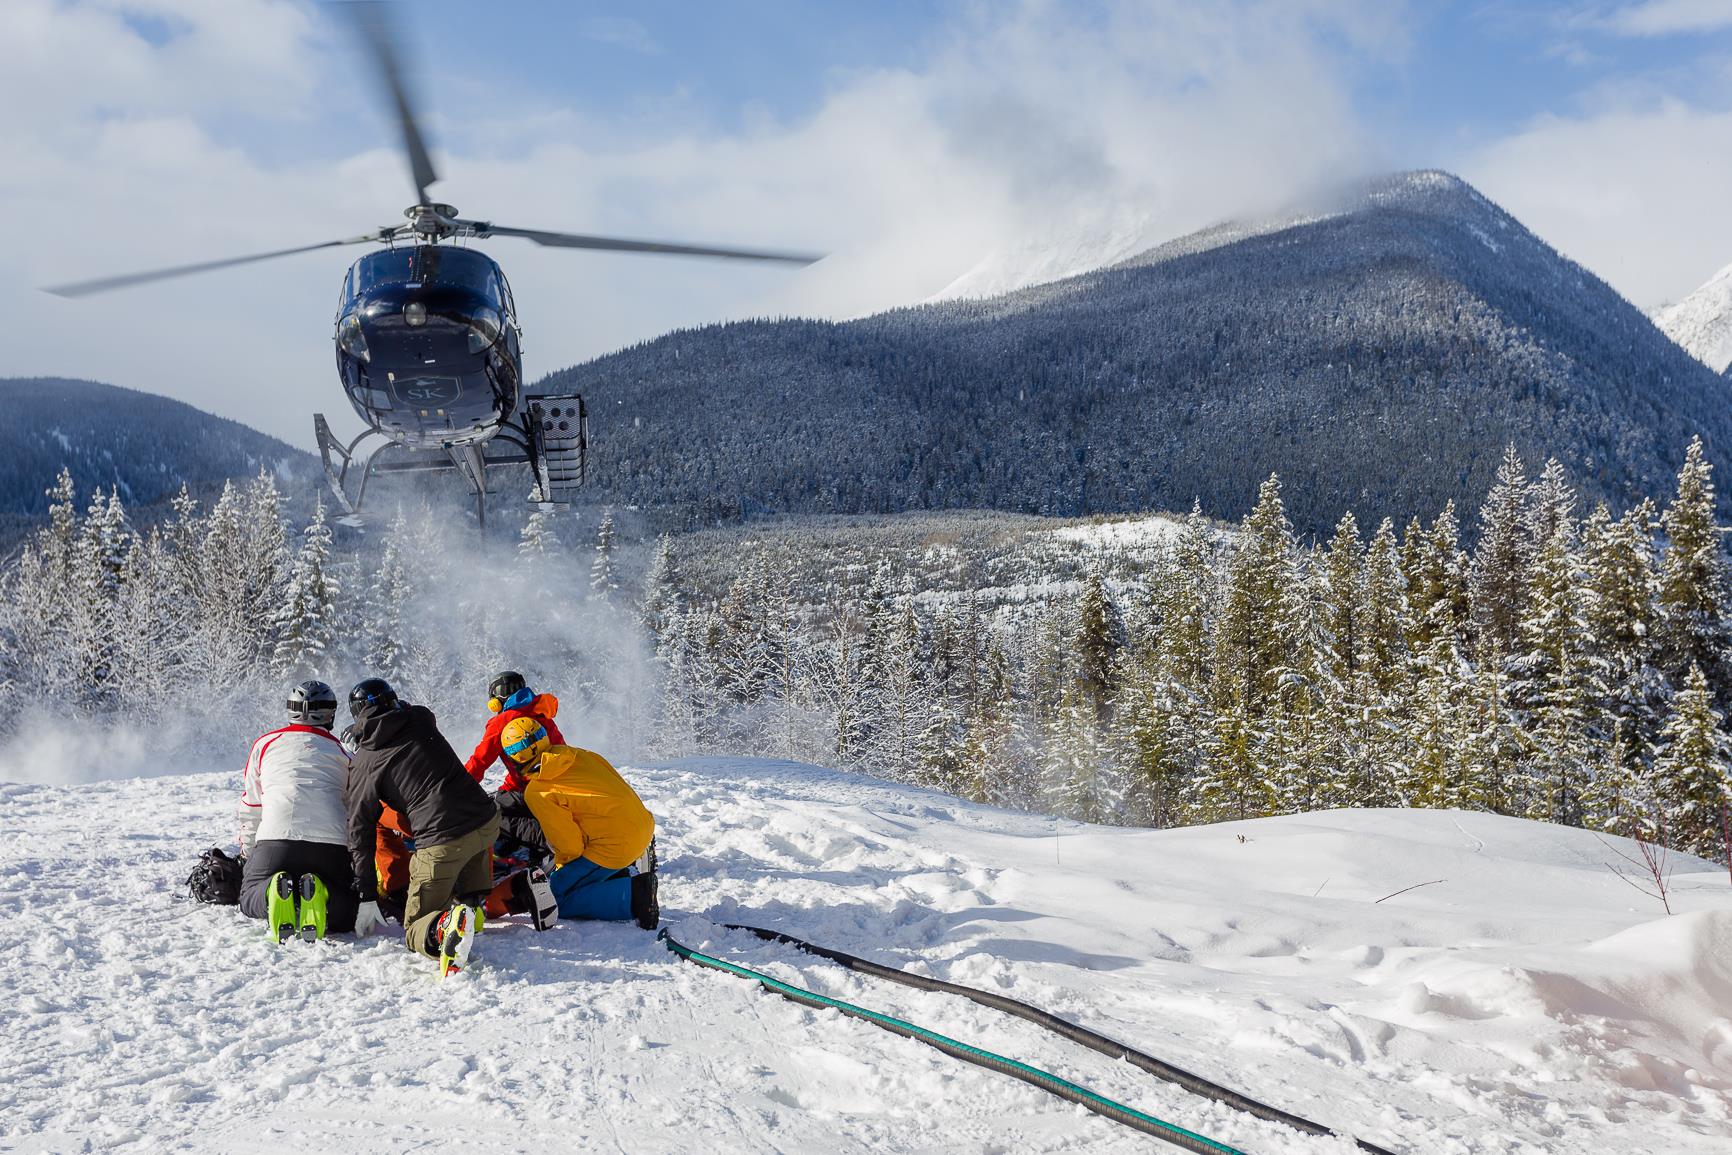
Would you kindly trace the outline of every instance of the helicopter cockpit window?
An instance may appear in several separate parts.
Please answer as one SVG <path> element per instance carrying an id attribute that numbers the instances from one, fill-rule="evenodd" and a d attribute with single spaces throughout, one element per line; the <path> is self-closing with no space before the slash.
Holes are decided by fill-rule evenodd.
<path id="1" fill-rule="evenodd" d="M 355 265 L 355 292 L 364 293 L 377 285 L 412 283 L 454 285 L 470 289 L 497 306 L 500 302 L 499 277 L 494 264 L 489 258 L 473 250 L 444 246 L 420 246 L 376 252 Z"/>

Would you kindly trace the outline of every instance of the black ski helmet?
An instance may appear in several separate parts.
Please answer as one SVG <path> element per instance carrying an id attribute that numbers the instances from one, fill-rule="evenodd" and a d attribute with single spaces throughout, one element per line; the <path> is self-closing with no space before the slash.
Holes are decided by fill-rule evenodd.
<path id="1" fill-rule="evenodd" d="M 300 683 L 290 690 L 286 704 L 287 711 L 291 719 L 299 723 L 329 729 L 334 725 L 338 702 L 335 692 L 328 684 L 318 680 L 308 680 Z"/>
<path id="2" fill-rule="evenodd" d="M 372 677 L 364 679 L 356 683 L 349 694 L 349 708 L 353 717 L 362 706 L 370 704 L 379 705 L 386 709 L 394 708 L 398 702 L 397 695 L 388 682 L 381 678 Z"/>
<path id="3" fill-rule="evenodd" d="M 520 672 L 507 670 L 496 675 L 489 686 L 489 696 L 503 702 L 526 686 L 526 679 Z"/>

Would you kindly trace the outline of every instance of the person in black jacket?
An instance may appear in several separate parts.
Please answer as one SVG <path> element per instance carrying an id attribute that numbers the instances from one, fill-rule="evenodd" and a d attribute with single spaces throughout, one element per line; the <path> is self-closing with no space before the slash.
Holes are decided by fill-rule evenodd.
<path id="1" fill-rule="evenodd" d="M 349 696 L 355 752 L 347 790 L 348 840 L 361 905 L 355 927 L 362 934 L 379 924 L 375 865 L 376 829 L 384 804 L 401 814 L 415 833 L 403 923 L 407 948 L 441 961 L 444 969 L 461 969 L 480 919 L 479 907 L 492 885 L 491 850 L 499 830 L 499 815 L 493 800 L 467 772 L 463 763 L 437 729 L 435 716 L 429 709 L 401 701 L 386 681 L 373 677 L 357 683 Z"/>

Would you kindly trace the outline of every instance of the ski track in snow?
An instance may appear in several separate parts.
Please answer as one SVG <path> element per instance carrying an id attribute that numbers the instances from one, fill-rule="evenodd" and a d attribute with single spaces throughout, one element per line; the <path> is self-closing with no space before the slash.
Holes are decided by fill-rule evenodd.
<path id="1" fill-rule="evenodd" d="M 1607 849 L 1585 832 L 1461 812 L 1347 811 L 1160 832 L 1091 827 L 976 806 L 942 795 L 788 763 L 710 757 L 627 769 L 659 818 L 665 924 L 688 945 L 1034 1064 L 1155 1115 L 1255 1153 L 1351 1153 L 1350 1141 L 1306 1136 L 1243 1116 L 985 1007 L 860 976 L 715 923 L 747 921 L 926 974 L 1010 994 L 1284 1108 L 1407 1153 L 1677 1153 L 1732 1149 L 1732 891 L 1723 872 L 1684 858 L 1670 919 L 1606 870 Z M 279 947 L 231 908 L 197 907 L 179 885 L 202 847 L 227 841 L 239 775 L 219 773 L 65 786 L 0 784 L 3 1050 L 0 1056 L 0 1150 L 421 1152 L 433 1141 L 465 1151 L 1043 1152 L 1175 1150 L 1031 1088 L 837 1014 L 797 1006 L 740 979 L 682 963 L 636 926 L 570 922 L 539 936 L 517 917 L 489 924 L 468 974 L 442 983 L 393 936 Z M 1378 904 L 1384 894 L 1437 877 L 1448 880 Z"/>

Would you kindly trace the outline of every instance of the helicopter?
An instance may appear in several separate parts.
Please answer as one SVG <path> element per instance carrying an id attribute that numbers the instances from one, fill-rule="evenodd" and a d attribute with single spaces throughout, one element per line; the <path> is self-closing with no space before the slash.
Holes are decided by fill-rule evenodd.
<path id="1" fill-rule="evenodd" d="M 479 527 L 486 527 L 489 468 L 527 464 L 534 482 L 528 501 L 541 506 L 572 501 L 587 478 L 587 410 L 581 394 L 526 394 L 522 385 L 521 330 L 509 284 L 500 265 L 480 250 L 455 242 L 513 236 L 549 247 L 810 265 L 821 255 L 533 230 L 462 218 L 454 206 L 432 200 L 428 189 L 440 180 L 420 128 L 387 7 L 378 0 L 359 0 L 345 5 L 398 124 L 417 200 L 404 211 L 405 220 L 355 237 L 49 287 L 47 293 L 73 298 L 339 246 L 383 244 L 350 265 L 342 287 L 333 336 L 338 374 L 349 403 L 368 428 L 346 443 L 334 435 L 323 413 L 314 414 L 314 430 L 324 474 L 346 524 L 359 524 L 369 478 L 383 474 L 456 470 L 474 494 Z"/>

